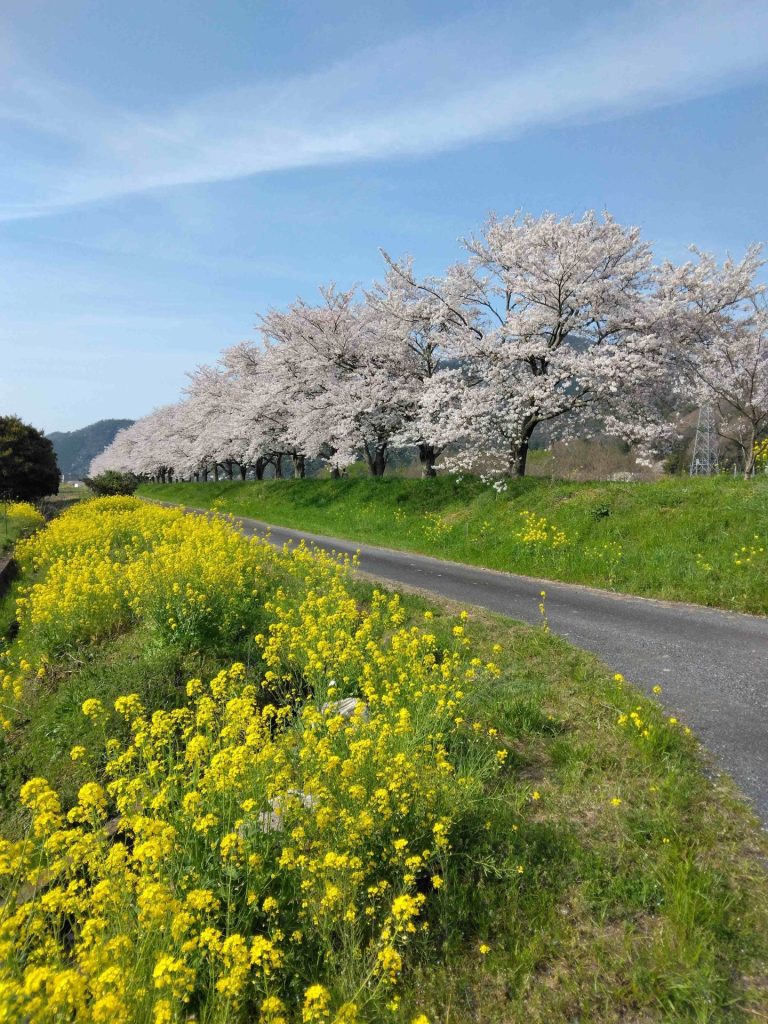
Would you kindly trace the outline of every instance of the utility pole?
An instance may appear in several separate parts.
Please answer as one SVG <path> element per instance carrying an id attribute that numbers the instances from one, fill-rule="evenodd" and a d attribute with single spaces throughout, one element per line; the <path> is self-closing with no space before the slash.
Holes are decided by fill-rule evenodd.
<path id="1" fill-rule="evenodd" d="M 708 403 L 700 407 L 698 418 L 692 458 L 690 468 L 690 475 L 702 475 L 709 476 L 717 473 L 719 469 L 718 458 L 718 438 L 714 408 Z"/>

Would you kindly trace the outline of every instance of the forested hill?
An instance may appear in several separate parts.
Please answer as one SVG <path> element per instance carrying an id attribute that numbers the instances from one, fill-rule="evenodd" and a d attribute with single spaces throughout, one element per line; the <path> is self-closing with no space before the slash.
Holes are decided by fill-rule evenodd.
<path id="1" fill-rule="evenodd" d="M 131 425 L 135 421 L 128 419 L 104 419 L 77 430 L 68 432 L 54 432 L 48 435 L 54 446 L 61 471 L 64 479 L 80 479 L 87 474 L 92 459 L 111 443 L 119 430 Z"/>

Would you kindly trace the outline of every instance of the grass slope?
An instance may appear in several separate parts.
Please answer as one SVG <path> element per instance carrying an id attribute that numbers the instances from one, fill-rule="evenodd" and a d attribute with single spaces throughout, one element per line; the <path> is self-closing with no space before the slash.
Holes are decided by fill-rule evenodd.
<path id="1" fill-rule="evenodd" d="M 33 531 L 38 525 L 40 517 L 11 516 L 7 515 L 7 505 L 0 504 L 0 556 L 10 551 L 18 540 Z"/>
<path id="2" fill-rule="evenodd" d="M 16 522 L 5 521 L 0 515 L 0 556 L 10 550 L 18 539 L 27 531 L 27 527 L 23 524 Z"/>
<path id="3" fill-rule="evenodd" d="M 531 478 L 510 482 L 506 492 L 498 494 L 475 478 L 314 480 L 146 485 L 139 490 L 144 496 L 206 508 L 212 507 L 290 527 L 410 550 L 495 569 L 614 589 L 622 592 L 702 604 L 755 613 L 768 614 L 768 479 L 767 475 L 749 482 L 728 478 L 671 478 L 652 483 L 577 483 Z M 565 543 L 557 543 L 557 532 L 564 534 Z"/>

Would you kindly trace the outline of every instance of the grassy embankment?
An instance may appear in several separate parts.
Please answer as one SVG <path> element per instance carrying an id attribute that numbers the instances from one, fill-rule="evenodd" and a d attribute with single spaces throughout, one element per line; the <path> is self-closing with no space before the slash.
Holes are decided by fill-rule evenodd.
<path id="1" fill-rule="evenodd" d="M 410 550 L 505 571 L 607 588 L 622 592 L 768 614 L 768 475 L 749 482 L 730 478 L 671 478 L 652 483 L 575 483 L 531 478 L 512 482 L 501 495 L 474 478 L 314 480 L 157 485 L 144 485 L 139 493 L 157 499 L 209 508 L 215 503 L 225 511 L 309 531 Z"/>
<path id="2" fill-rule="evenodd" d="M 324 983 L 334 1006 L 353 998 L 359 1009 L 345 1018 L 323 1015 L 320 994 L 304 1019 L 410 1022 L 420 1013 L 432 1024 L 539 1022 L 723 1022 L 759 1020 L 768 1012 L 768 890 L 764 866 L 767 843 L 727 782 L 707 780 L 694 739 L 593 658 L 545 632 L 478 611 L 462 624 L 457 608 L 408 596 L 357 642 L 353 638 L 378 601 L 369 585 L 259 550 L 256 600 L 242 580 L 244 546 L 198 519 L 160 538 L 149 509 L 109 535 L 108 558 L 103 528 L 93 544 L 81 524 L 68 549 L 64 530 L 22 582 L 42 584 L 21 614 L 21 632 L 8 651 L 8 667 L 27 661 L 27 679 L 0 750 L 2 831 L 17 836 L 29 827 L 16 799 L 22 782 L 40 774 L 90 821 L 74 825 L 66 849 L 91 851 L 116 797 L 103 809 L 88 784 L 105 779 L 104 732 L 129 742 L 109 709 L 117 696 L 136 692 L 147 711 L 132 731 L 135 752 L 110 773 L 132 782 L 116 838 L 96 841 L 99 865 L 123 843 L 131 869 L 119 891 L 103 887 L 85 909 L 73 894 L 53 935 L 61 950 L 57 973 L 81 956 L 67 984 L 99 987 L 93 934 L 104 928 L 104 954 L 110 965 L 127 955 L 129 980 L 150 979 L 129 1020 L 142 1024 L 169 993 L 174 1019 L 275 1021 L 253 1001 L 260 985 L 285 1002 L 290 1023 L 301 1017 L 302 985 Z M 267 633 L 294 655 L 289 706 L 310 714 L 326 698 L 329 677 L 342 680 L 344 657 L 382 666 L 381 691 L 396 698 L 390 710 L 370 702 L 371 718 L 339 732 L 326 720 L 289 718 L 255 749 L 304 752 L 275 762 L 284 793 L 298 784 L 294 773 L 327 742 L 345 765 L 358 732 L 391 743 L 387 720 L 424 771 L 375 822 L 360 848 L 377 863 L 364 868 L 404 883 L 390 852 L 392 830 L 423 850 L 415 808 L 450 818 L 450 848 L 413 867 L 406 890 L 426 897 L 415 920 L 418 931 L 395 940 L 403 963 L 395 984 L 360 970 L 334 901 L 323 908 L 314 887 L 324 876 L 323 849 L 341 856 L 357 841 L 338 812 L 318 832 L 315 820 L 348 771 L 331 758 L 310 791 L 321 806 L 294 807 L 303 836 L 241 831 L 271 871 L 223 857 L 224 823 L 210 825 L 196 853 L 179 838 L 157 863 L 145 848 L 163 837 L 159 825 L 182 828 L 188 774 L 205 802 L 211 794 L 199 780 L 217 746 L 211 706 L 187 696 L 187 679 L 208 679 L 236 658 L 246 665 L 245 683 L 257 683 L 256 707 L 279 697 L 257 687 L 265 679 L 264 642 L 252 636 Z M 396 678 L 425 679 L 422 661 L 387 638 L 415 628 L 431 632 L 438 661 L 471 669 L 470 657 L 496 662 L 499 676 L 464 678 L 456 720 L 442 723 L 452 774 L 437 773 L 429 754 L 435 711 L 418 690 L 398 696 Z M 205 913 L 205 925 L 267 935 L 285 950 L 265 982 L 260 959 L 235 984 L 231 961 L 212 944 L 181 952 L 183 926 L 167 922 L 168 874 L 176 900 L 191 886 L 210 890 L 223 908 Z M 200 767 L 185 767 L 184 745 L 152 711 L 188 707 L 204 712 L 206 744 Z M 53 894 L 81 871 L 60 862 L 35 893 L 37 920 L 58 910 Z M 353 885 L 340 908 L 361 915 L 351 932 L 352 948 L 370 954 L 371 935 Z M 120 919 L 122 941 L 135 940 L 135 900 L 140 900 L 138 947 L 108 946 L 110 914 Z M 308 852 L 310 869 L 276 868 L 282 847 Z M 320 922 L 304 921 L 302 940 L 286 940 L 305 899 Z M 152 963 L 162 952 L 192 966 L 194 983 L 178 965 L 153 975 Z M 102 702 L 108 721 L 84 719 L 80 705 L 92 697 Z M 246 987 L 247 997 L 212 995 L 215 979 Z M 257 812 L 268 806 L 259 771 L 249 777 Z M 362 662 L 343 682 L 339 696 L 360 692 Z M 397 778 L 374 773 L 352 781 L 398 789 Z M 68 573 L 53 564 L 62 552 L 70 565 L 78 543 L 85 558 Z M 94 913 L 90 943 L 82 941 L 79 914 Z M 223 788 L 237 785 L 227 745 Z M 331 648 L 307 656 L 315 629 Z M 78 576 L 88 564 L 99 565 L 100 585 Z M 195 583 L 203 579 L 210 612 L 200 610 Z M 489 770 L 487 757 L 505 750 L 502 768 Z M 387 892 L 369 903 L 378 923 Z M 260 910 L 275 893 L 279 909 Z M 307 885 L 290 888 L 297 869 Z M 254 887 L 259 901 L 253 907 L 245 890 Z M 411 719 L 397 710 L 410 699 Z M 393 750 L 377 771 L 389 772 Z M 129 606 L 117 599 L 129 585 Z"/>
<path id="3" fill-rule="evenodd" d="M 32 504 L 25 502 L 0 502 L 0 557 L 10 550 L 18 539 L 30 533 L 39 527 L 44 521 L 42 516 Z"/>

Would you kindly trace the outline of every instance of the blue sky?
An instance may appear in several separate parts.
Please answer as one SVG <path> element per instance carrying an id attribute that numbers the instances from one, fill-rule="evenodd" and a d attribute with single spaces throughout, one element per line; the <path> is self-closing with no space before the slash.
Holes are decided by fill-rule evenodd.
<path id="1" fill-rule="evenodd" d="M 0 15 L 0 405 L 48 431 L 75 428 L 107 416 L 136 417 L 178 396 L 187 369 L 214 359 L 221 348 L 252 335 L 257 313 L 301 295 L 311 298 L 320 282 L 367 283 L 381 272 L 380 245 L 394 255 L 413 253 L 419 272 L 439 272 L 459 255 L 458 238 L 478 227 L 490 210 L 573 213 L 596 207 L 643 227 L 660 257 L 684 258 L 688 244 L 738 255 L 750 241 L 768 239 L 768 5 L 763 0 L 599 2 L 564 0 L 492 3 L 317 2 L 238 0 L 133 0 L 4 0 Z"/>

